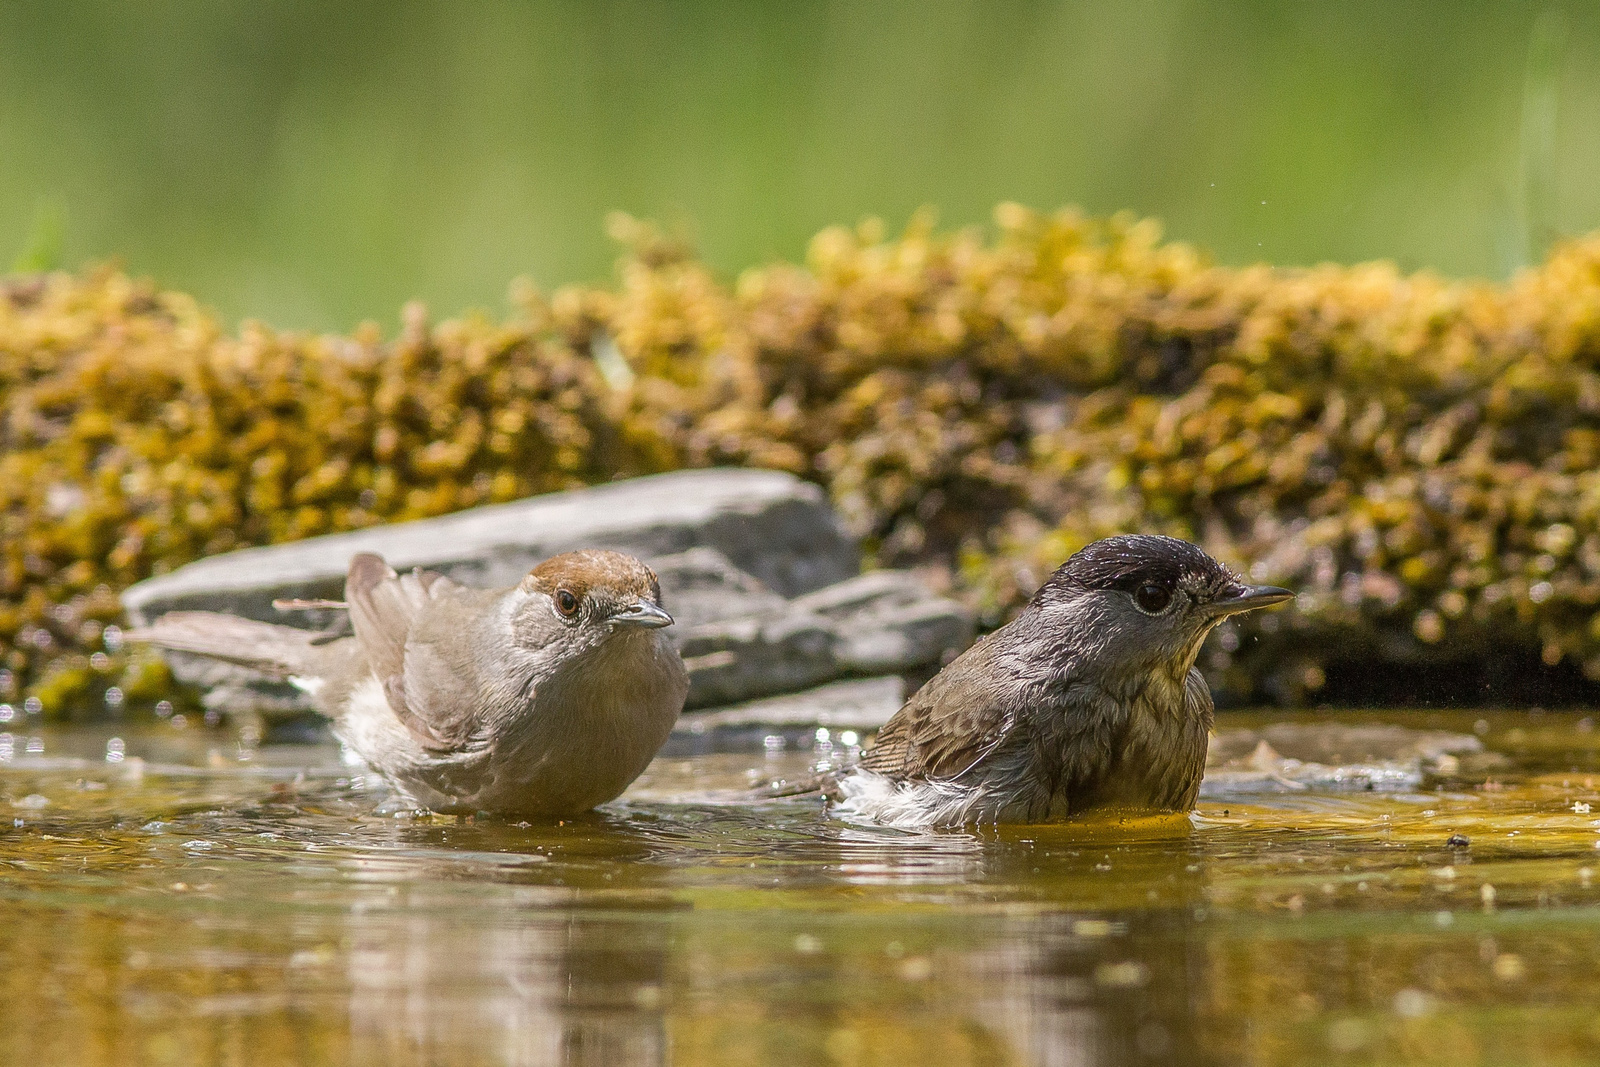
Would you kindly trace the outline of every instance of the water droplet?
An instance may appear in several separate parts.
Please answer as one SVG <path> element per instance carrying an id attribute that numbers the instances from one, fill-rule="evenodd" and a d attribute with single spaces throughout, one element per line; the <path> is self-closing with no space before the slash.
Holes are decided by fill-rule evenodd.
<path id="1" fill-rule="evenodd" d="M 1110 988 L 1135 988 L 1145 985 L 1149 979 L 1149 969 L 1143 964 L 1136 961 L 1124 961 L 1104 964 L 1096 968 L 1094 977 L 1097 985 Z"/>
<path id="2" fill-rule="evenodd" d="M 1327 1043 L 1332 1050 L 1339 1053 L 1352 1053 L 1364 1047 L 1370 1039 L 1368 1027 L 1362 1020 L 1351 1018 L 1338 1019 L 1330 1025 L 1327 1034 Z"/>
<path id="3" fill-rule="evenodd" d="M 1403 1018 L 1417 1018 L 1427 1014 L 1432 1010 L 1431 999 L 1426 992 L 1413 988 L 1403 988 L 1396 993 L 1393 1002 L 1395 1014 Z"/>
<path id="4" fill-rule="evenodd" d="M 1502 953 L 1495 957 L 1492 967 L 1495 977 L 1503 981 L 1511 982 L 1520 980 L 1525 976 L 1526 968 L 1521 957 L 1510 953 Z"/>

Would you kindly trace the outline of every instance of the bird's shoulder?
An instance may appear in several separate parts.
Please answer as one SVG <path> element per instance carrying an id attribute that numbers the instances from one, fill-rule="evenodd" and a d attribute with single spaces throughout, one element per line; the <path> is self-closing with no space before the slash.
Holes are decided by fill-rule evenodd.
<path id="1" fill-rule="evenodd" d="M 390 709 L 424 748 L 435 751 L 454 750 L 469 742 L 477 727 L 477 689 L 466 623 L 473 612 L 461 601 L 495 594 L 468 589 L 437 572 L 415 570 L 398 575 L 380 556 L 364 552 L 351 559 L 345 593 L 358 650 L 381 686 Z M 453 604 L 461 609 L 452 617 L 440 607 Z"/>

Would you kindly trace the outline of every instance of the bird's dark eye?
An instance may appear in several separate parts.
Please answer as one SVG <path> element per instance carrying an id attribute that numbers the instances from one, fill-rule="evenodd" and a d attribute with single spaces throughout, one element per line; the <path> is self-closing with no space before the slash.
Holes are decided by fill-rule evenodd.
<path id="1" fill-rule="evenodd" d="M 561 616 L 570 617 L 576 613 L 579 605 L 577 597 L 570 591 L 566 589 L 558 589 L 554 597 L 554 603 Z"/>
<path id="2" fill-rule="evenodd" d="M 1145 613 L 1154 615 L 1163 612 L 1172 601 L 1172 592 L 1163 586 L 1153 583 L 1145 583 L 1134 591 L 1133 598 L 1137 607 Z"/>

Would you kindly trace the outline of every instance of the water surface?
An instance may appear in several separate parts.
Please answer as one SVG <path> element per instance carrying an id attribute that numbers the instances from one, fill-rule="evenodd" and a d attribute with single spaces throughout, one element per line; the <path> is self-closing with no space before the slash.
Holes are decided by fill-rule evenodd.
<path id="1" fill-rule="evenodd" d="M 161 727 L 15 731 L 0 772 L 3 1025 L 0 1058 L 15 1063 L 673 1063 L 677 1064 L 1580 1063 L 1600 1058 L 1600 850 L 1600 737 L 1576 714 L 1408 715 L 1407 724 L 1481 732 L 1511 763 L 1486 781 L 1427 782 L 1418 793 L 1305 793 L 1205 801 L 1193 818 L 1108 819 L 1056 826 L 915 835 L 840 823 L 811 801 L 731 802 L 752 779 L 802 770 L 813 753 L 790 749 L 661 759 L 624 800 L 590 817 L 548 825 L 379 814 L 379 797 L 326 746 L 247 746 L 231 730 Z"/>

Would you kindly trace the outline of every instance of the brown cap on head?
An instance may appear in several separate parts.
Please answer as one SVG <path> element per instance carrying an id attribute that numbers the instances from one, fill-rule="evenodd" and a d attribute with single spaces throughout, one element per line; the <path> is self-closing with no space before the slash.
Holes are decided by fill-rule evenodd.
<path id="1" fill-rule="evenodd" d="M 558 616 L 570 622 L 606 623 L 613 628 L 630 626 L 652 628 L 670 625 L 674 619 L 660 607 L 661 594 L 658 579 L 648 567 L 632 556 L 608 550 L 581 550 L 555 556 L 535 567 L 520 585 L 525 591 L 547 595 Z"/>
<path id="2" fill-rule="evenodd" d="M 581 598 L 592 592 L 606 592 L 615 597 L 647 598 L 659 604 L 660 598 L 659 582 L 651 569 L 635 557 L 611 550 L 585 549 L 556 555 L 539 564 L 520 583 L 526 591 L 554 595 L 558 589 L 564 589 Z"/>

